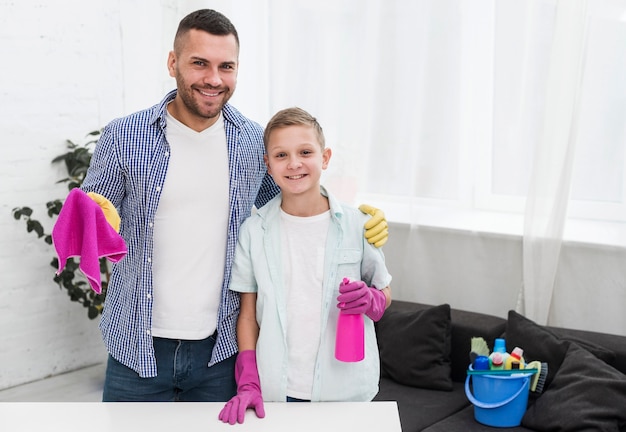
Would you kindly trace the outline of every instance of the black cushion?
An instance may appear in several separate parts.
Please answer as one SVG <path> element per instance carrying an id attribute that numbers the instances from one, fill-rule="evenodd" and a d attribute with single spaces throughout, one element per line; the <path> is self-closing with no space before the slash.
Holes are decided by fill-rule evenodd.
<path id="1" fill-rule="evenodd" d="M 570 345 L 575 342 L 582 344 L 584 348 L 603 361 L 611 361 L 615 360 L 615 354 L 606 348 L 588 341 L 565 335 L 560 337 L 545 327 L 540 325 L 512 310 L 508 314 L 508 319 L 506 327 L 506 346 L 509 351 L 516 347 L 524 348 L 524 357 L 526 361 L 536 360 L 548 363 L 548 372 L 545 382 L 545 386 L 549 385 L 558 371 Z"/>
<path id="2" fill-rule="evenodd" d="M 550 384 L 528 409 L 522 420 L 522 425 L 540 431 L 622 431 L 626 430 L 626 376 L 575 343 L 570 344 L 561 365 Z"/>
<path id="3" fill-rule="evenodd" d="M 580 345 L 621 372 L 626 374 L 626 337 L 612 334 L 557 327 L 548 327 L 551 331 L 561 339 L 572 341 Z M 598 346 L 603 347 L 609 353 L 601 353 Z M 588 346 L 591 341 L 595 344 L 595 347 Z"/>
<path id="4" fill-rule="evenodd" d="M 430 307 L 420 311 L 396 309 L 393 302 L 376 326 L 378 344 L 380 353 L 381 367 L 381 376 L 390 378 L 403 385 L 421 388 L 451 391 L 452 387 L 450 355 L 451 345 L 451 331 L 450 306 L 446 304 Z"/>

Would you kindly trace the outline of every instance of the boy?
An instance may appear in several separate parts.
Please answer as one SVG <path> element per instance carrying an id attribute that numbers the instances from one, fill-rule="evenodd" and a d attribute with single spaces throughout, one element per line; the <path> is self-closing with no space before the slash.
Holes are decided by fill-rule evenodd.
<path id="1" fill-rule="evenodd" d="M 377 394 L 379 379 L 379 358 L 373 322 L 380 319 L 391 300 L 389 283 L 391 278 L 386 268 L 382 251 L 368 244 L 362 234 L 364 215 L 357 209 L 342 205 L 320 185 L 321 173 L 327 168 L 332 152 L 325 145 L 323 131 L 314 117 L 300 108 L 290 108 L 278 112 L 269 122 L 264 133 L 266 152 L 264 159 L 269 173 L 282 192 L 242 224 L 236 251 L 230 289 L 241 292 L 241 309 L 237 324 L 237 335 L 239 350 L 235 370 L 238 391 L 220 413 L 220 419 L 231 424 L 243 422 L 246 408 L 254 407 L 258 417 L 264 417 L 263 401 L 369 401 Z M 359 362 L 345 363 L 334 358 L 334 344 L 339 313 L 365 313 L 365 359 Z M 343 277 L 354 281 L 342 286 Z"/>

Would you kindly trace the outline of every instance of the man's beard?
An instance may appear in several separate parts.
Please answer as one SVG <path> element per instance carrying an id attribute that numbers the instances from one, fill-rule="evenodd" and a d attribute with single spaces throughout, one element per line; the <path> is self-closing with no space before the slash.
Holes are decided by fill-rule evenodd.
<path id="1" fill-rule="evenodd" d="M 199 102 L 197 92 L 192 86 L 188 86 L 182 78 L 177 77 L 178 92 L 187 110 L 194 115 L 207 119 L 213 119 L 219 115 L 223 107 L 231 97 L 232 91 L 228 88 L 221 88 L 217 91 L 221 91 L 221 98 L 220 102 L 208 106 Z M 202 88 L 200 89 L 206 92 L 212 92 L 218 90 L 213 88 Z"/>

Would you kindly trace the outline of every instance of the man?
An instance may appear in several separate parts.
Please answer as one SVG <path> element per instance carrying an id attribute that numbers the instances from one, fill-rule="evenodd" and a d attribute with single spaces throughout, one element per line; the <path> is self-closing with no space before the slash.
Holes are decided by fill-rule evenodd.
<path id="1" fill-rule="evenodd" d="M 168 60 L 169 74 L 176 79 L 177 87 L 155 106 L 113 121 L 104 128 L 81 188 L 104 196 L 121 212 L 121 233 L 128 246 L 128 255 L 113 268 L 100 326 L 109 355 L 102 401 L 226 401 L 235 394 L 234 367 L 237 350 L 235 327 L 239 309 L 239 296 L 228 289 L 234 252 L 240 225 L 254 206 L 260 207 L 278 193 L 278 188 L 267 173 L 264 164 L 263 129 L 227 103 L 235 90 L 238 67 L 239 42 L 236 29 L 226 17 L 216 11 L 205 9 L 190 13 L 180 22 Z M 381 246 L 387 239 L 386 223 L 380 214 L 369 223 L 381 221 L 366 237 Z"/>

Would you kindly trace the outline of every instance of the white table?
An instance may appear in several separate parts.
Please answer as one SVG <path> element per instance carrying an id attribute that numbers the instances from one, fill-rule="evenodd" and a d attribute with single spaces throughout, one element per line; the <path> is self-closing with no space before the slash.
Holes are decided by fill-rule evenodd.
<path id="1" fill-rule="evenodd" d="M 402 432 L 396 402 L 374 402 L 276 403 L 265 403 L 266 415 L 264 419 L 257 418 L 253 410 L 248 410 L 243 424 L 230 425 L 221 422 L 217 417 L 225 403 L 111 403 L 89 402 L 80 403 L 70 402 L 0 402 L 0 416 L 3 430 L 61 432 L 133 432 L 188 431 L 217 432 L 221 431 L 236 432 L 252 431 L 257 432 L 297 432 L 304 431 L 327 432 Z"/>

